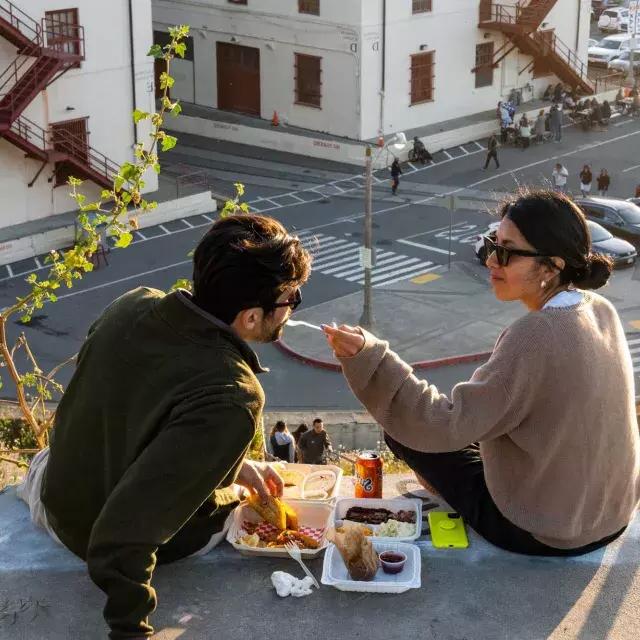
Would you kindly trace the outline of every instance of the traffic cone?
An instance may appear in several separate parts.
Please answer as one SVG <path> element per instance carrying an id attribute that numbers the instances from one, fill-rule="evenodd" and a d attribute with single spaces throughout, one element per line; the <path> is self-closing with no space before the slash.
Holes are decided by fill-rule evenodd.
<path id="1" fill-rule="evenodd" d="M 272 120 L 272 126 L 276 126 L 275 127 L 279 126 L 279 118 L 277 113 L 278 112 L 274 110 Z"/>

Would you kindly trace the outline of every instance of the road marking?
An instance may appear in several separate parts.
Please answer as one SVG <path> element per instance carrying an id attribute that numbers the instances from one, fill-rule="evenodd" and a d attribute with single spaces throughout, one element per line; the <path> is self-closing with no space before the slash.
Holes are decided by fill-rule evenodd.
<path id="1" fill-rule="evenodd" d="M 640 168 L 640 164 L 633 166 L 623 170 L 623 174 L 624 173 Z"/>
<path id="2" fill-rule="evenodd" d="M 430 273 L 426 273 L 411 279 L 411 282 L 417 284 L 424 284 L 438 279 L 442 277 L 441 275 Z"/>
<path id="3" fill-rule="evenodd" d="M 348 241 L 343 239 L 334 239 L 332 240 L 315 246 L 317 247 L 311 249 L 312 251 L 321 252 L 325 249 L 332 247 L 337 248 L 344 248 L 339 246 L 348 244 Z M 313 243 L 312 240 L 309 244 Z M 304 241 L 303 244 L 307 244 Z"/>
<path id="4" fill-rule="evenodd" d="M 401 268 L 379 275 L 374 272 L 372 275 L 372 284 L 379 283 L 384 277 L 384 279 L 409 272 L 414 272 L 418 269 L 423 266 L 426 268 L 434 264 L 431 262 L 424 262 L 422 263 L 416 258 L 410 260 Z M 390 268 L 383 268 L 382 271 L 388 270 Z M 405 275 L 404 278 L 408 278 L 411 276 Z M 416 262 L 421 263 L 416 266 L 415 262 Z"/>
<path id="5" fill-rule="evenodd" d="M 440 248 L 411 241 L 401 239 L 397 242 L 404 244 L 440 253 L 447 255 L 456 255 L 456 253 L 452 251 L 450 252 L 446 250 Z"/>
<path id="6" fill-rule="evenodd" d="M 13 271 L 10 265 L 8 264 L 6 265 L 5 265 L 10 278 L 13 277 L 14 277 Z"/>
<path id="7" fill-rule="evenodd" d="M 181 219 L 181 220 L 187 227 L 188 228 L 194 228 L 194 225 L 193 225 L 185 219 Z"/>
<path id="8" fill-rule="evenodd" d="M 453 160 L 451 159 L 455 159 L 447 151 L 443 149 L 442 151 L 448 159 Z M 464 156 L 459 156 L 462 157 Z"/>
<path id="9" fill-rule="evenodd" d="M 148 239 L 141 231 L 137 230 L 134 232 L 134 236 L 138 236 L 140 239 L 144 241 L 148 240 Z"/>
<path id="10" fill-rule="evenodd" d="M 627 340 L 628 344 L 631 346 L 638 344 L 640 344 L 640 339 L 630 339 L 632 340 Z"/>
<path id="11" fill-rule="evenodd" d="M 329 274 L 339 278 L 344 278 L 348 280 L 361 278 L 364 270 L 358 259 L 358 261 L 332 268 L 324 271 L 325 274 Z M 375 257 L 375 267 L 372 267 L 374 271 L 383 265 L 386 265 L 392 263 L 397 263 L 405 259 L 407 257 L 396 254 L 390 253 L 381 253 Z"/>
<path id="12" fill-rule="evenodd" d="M 314 261 L 313 266 L 318 270 L 335 265 L 340 264 L 344 261 L 344 256 L 355 255 L 359 255 L 360 249 L 359 245 L 354 247 L 336 254 L 330 256 L 324 257 L 322 259 Z"/>
<path id="13" fill-rule="evenodd" d="M 161 224 L 158 225 L 158 226 L 166 235 L 170 235 L 171 233 L 168 229 Z"/>
<path id="14" fill-rule="evenodd" d="M 199 214 L 208 221 L 212 223 L 215 221 L 212 218 L 206 214 L 202 213 L 204 214 Z"/>
<path id="15" fill-rule="evenodd" d="M 108 287 L 112 285 L 151 274 L 188 264 L 192 264 L 192 260 L 190 259 L 171 264 L 115 280 L 91 287 L 58 296 L 58 300 L 60 300 Z"/>
<path id="16" fill-rule="evenodd" d="M 412 273 L 408 273 L 394 279 L 376 284 L 372 285 L 376 288 L 386 285 L 395 284 L 395 283 L 409 279 L 419 273 L 424 273 L 435 270 L 440 269 L 442 265 L 435 265 L 426 269 L 422 269 Z"/>

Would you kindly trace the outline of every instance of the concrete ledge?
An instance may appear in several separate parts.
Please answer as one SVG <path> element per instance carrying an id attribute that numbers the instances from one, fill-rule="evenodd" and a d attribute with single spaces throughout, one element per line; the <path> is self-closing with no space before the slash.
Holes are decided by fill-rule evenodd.
<path id="1" fill-rule="evenodd" d="M 43 232 L 8 240 L 0 245 L 0 266 L 44 254 L 55 249 L 60 249 L 71 245 L 74 241 L 75 227 L 67 214 L 62 215 L 66 216 L 60 221 L 62 226 L 55 228 L 50 228 Z M 139 227 L 144 228 L 184 217 L 215 211 L 217 207 L 216 200 L 212 198 L 211 192 L 207 191 L 175 200 L 161 202 L 154 211 L 137 216 Z"/>

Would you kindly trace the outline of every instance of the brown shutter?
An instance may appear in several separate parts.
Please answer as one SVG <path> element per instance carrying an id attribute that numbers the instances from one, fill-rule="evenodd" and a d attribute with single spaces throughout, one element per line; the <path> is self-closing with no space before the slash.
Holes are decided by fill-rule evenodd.
<path id="1" fill-rule="evenodd" d="M 435 53 L 434 51 L 411 55 L 411 89 L 410 93 L 411 105 L 434 100 L 434 65 Z"/>

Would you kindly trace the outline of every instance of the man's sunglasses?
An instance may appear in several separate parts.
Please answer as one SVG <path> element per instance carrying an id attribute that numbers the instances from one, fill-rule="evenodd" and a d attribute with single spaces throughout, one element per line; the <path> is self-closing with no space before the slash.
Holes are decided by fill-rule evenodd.
<path id="1" fill-rule="evenodd" d="M 487 259 L 494 253 L 495 253 L 498 264 L 503 267 L 507 266 L 512 255 L 531 257 L 550 257 L 549 254 L 544 254 L 523 250 L 513 249 L 497 244 L 494 238 L 489 235 L 483 237 L 484 243 L 484 247 Z"/>
<path id="2" fill-rule="evenodd" d="M 300 289 L 296 288 L 295 292 L 293 293 L 291 298 L 284 302 L 278 303 L 274 303 L 270 305 L 273 308 L 290 307 L 293 312 L 300 305 L 302 301 L 302 297 Z"/>

